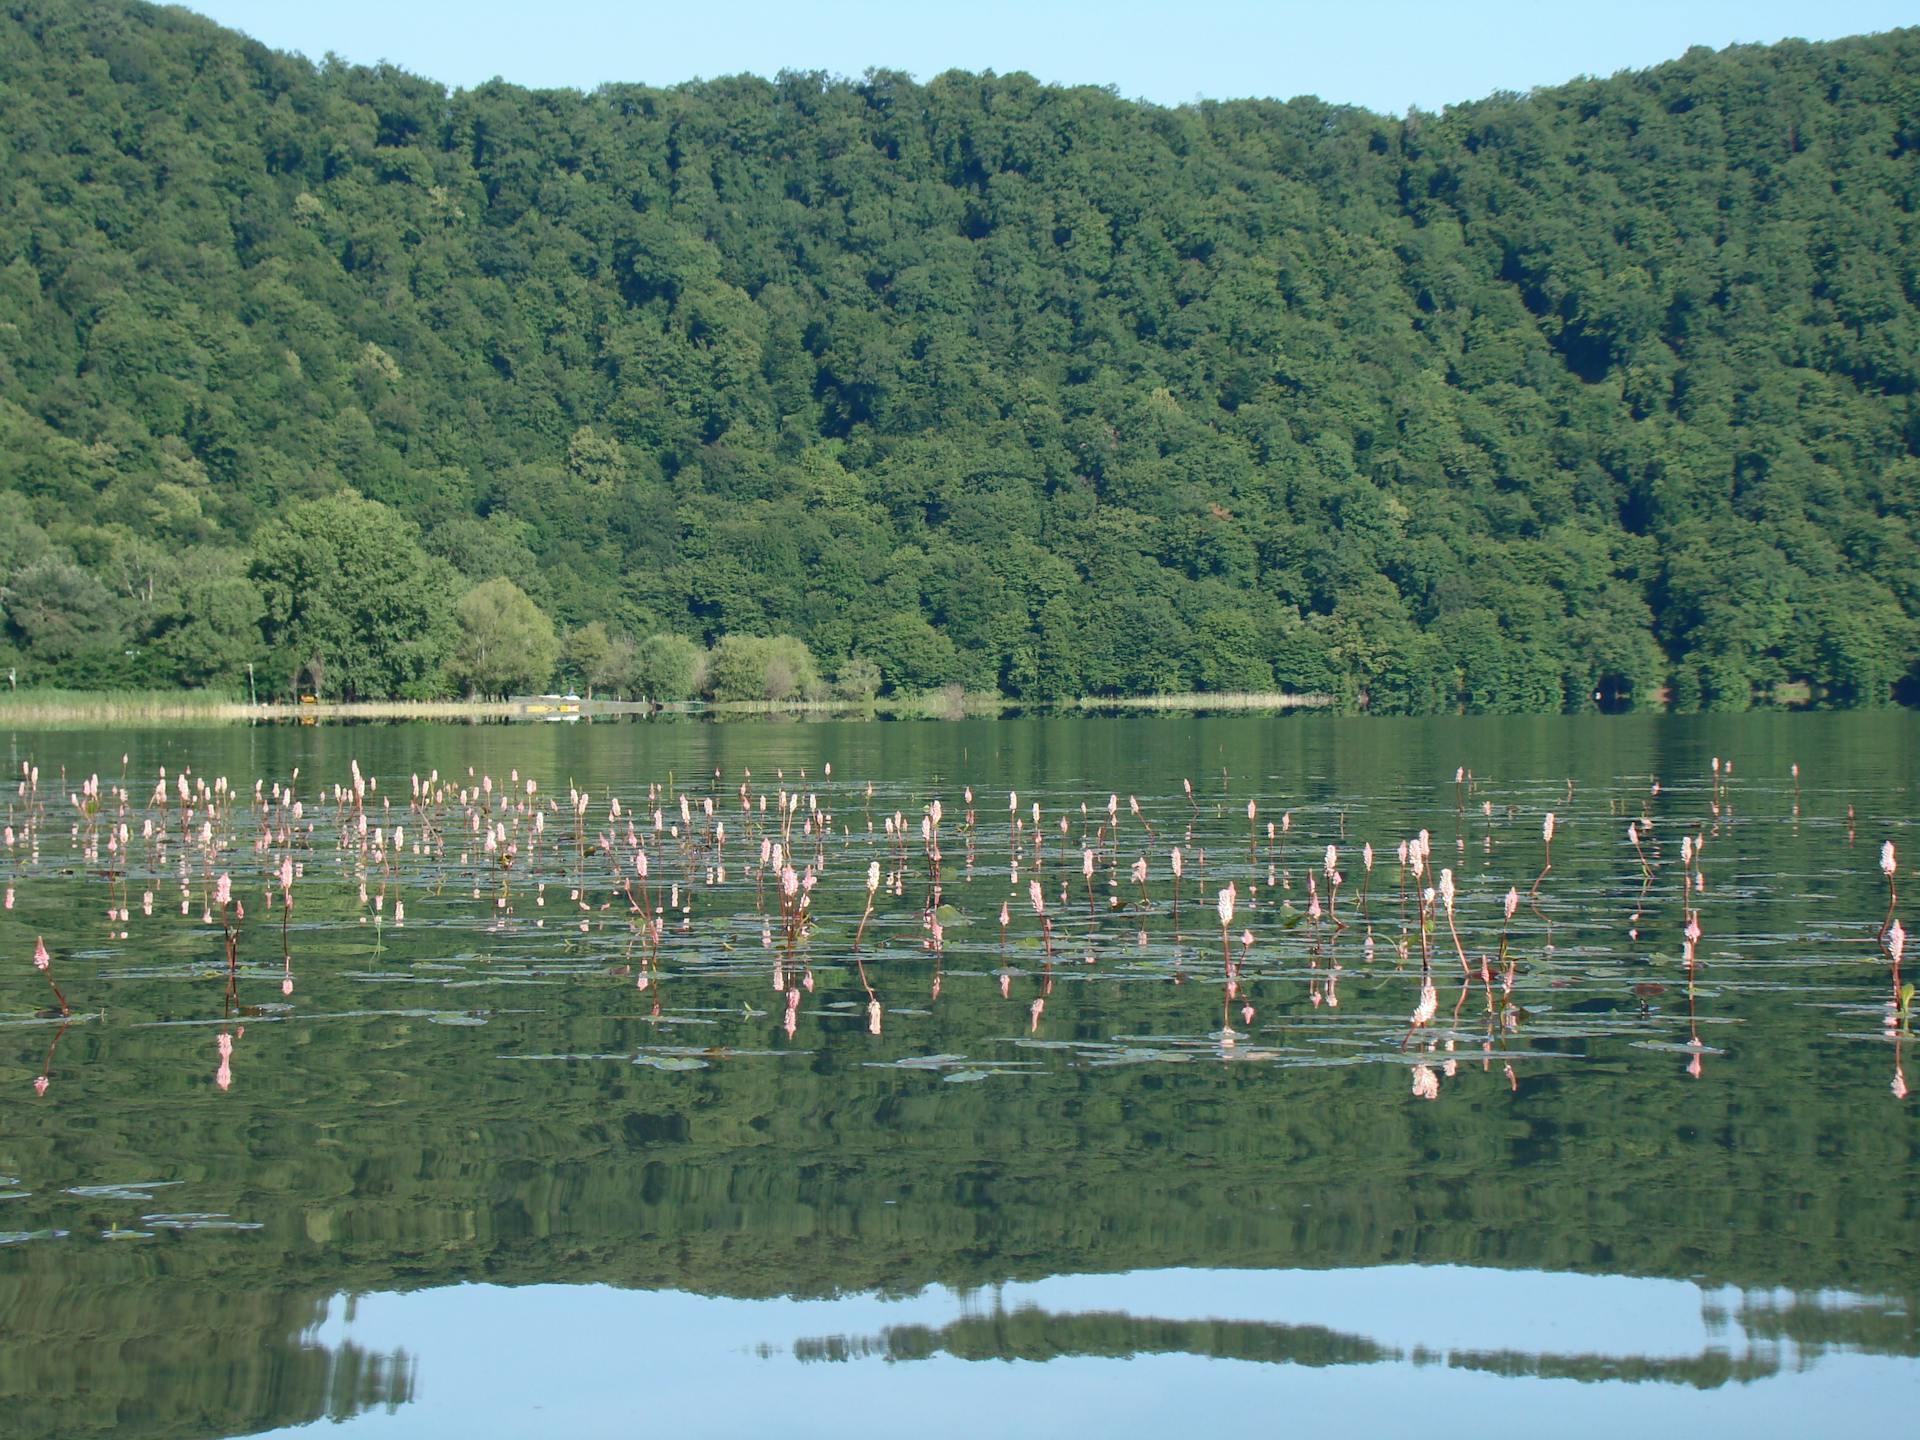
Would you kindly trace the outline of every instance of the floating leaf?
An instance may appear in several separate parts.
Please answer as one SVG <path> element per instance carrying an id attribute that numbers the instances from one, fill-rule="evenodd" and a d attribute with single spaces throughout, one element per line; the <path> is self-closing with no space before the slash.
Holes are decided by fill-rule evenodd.
<path id="1" fill-rule="evenodd" d="M 127 1182 L 115 1184 L 69 1187 L 65 1193 L 83 1198 L 145 1200 L 153 1198 L 150 1192 L 157 1189 L 178 1185 L 180 1181 L 156 1181 L 152 1182 Z"/>
<path id="2" fill-rule="evenodd" d="M 685 1055 L 656 1055 L 643 1053 L 634 1057 L 633 1064 L 671 1072 L 690 1071 L 709 1067 L 709 1061 L 698 1057 Z"/>
<path id="3" fill-rule="evenodd" d="M 182 1213 L 161 1213 L 142 1216 L 142 1223 L 166 1229 L 185 1230 L 259 1230 L 265 1228 L 261 1223 L 235 1220 L 223 1213 L 186 1212 Z"/>

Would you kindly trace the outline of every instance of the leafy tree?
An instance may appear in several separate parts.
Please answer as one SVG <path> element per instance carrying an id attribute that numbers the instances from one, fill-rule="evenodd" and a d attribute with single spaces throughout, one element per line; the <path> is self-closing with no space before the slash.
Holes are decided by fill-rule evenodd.
<path id="1" fill-rule="evenodd" d="M 248 573 L 264 604 L 263 637 L 292 688 L 311 682 L 316 692 L 354 697 L 415 696 L 431 693 L 453 640 L 451 590 L 445 570 L 421 550 L 412 525 L 381 504 L 347 493 L 297 505 L 262 529 L 255 541 Z"/>
<path id="2" fill-rule="evenodd" d="M 838 698 L 858 703 L 872 701 L 879 692 L 883 678 L 879 667 L 871 660 L 863 656 L 855 655 L 842 662 L 834 675 L 833 690 Z"/>
<path id="3" fill-rule="evenodd" d="M 710 655 L 705 683 L 711 698 L 721 701 L 816 699 L 823 691 L 813 660 L 804 643 L 787 636 L 765 637 L 734 635 L 723 637 Z"/>
<path id="4" fill-rule="evenodd" d="M 56 554 L 48 553 L 14 571 L 1 592 L 8 626 L 17 643 L 41 659 L 58 662 L 85 651 L 111 648 L 120 637 L 119 615 L 112 596 L 94 575 Z"/>
<path id="5" fill-rule="evenodd" d="M 587 695 L 591 698 L 595 689 L 607 687 L 612 677 L 612 668 L 615 654 L 613 640 L 603 622 L 595 620 L 568 633 L 561 648 L 562 661 L 568 673 L 578 678 Z"/>
<path id="6" fill-rule="evenodd" d="M 447 667 L 450 681 L 467 694 L 499 696 L 519 691 L 542 691 L 551 677 L 561 648 L 551 621 L 517 585 L 501 576 L 469 589 L 453 606 L 458 635 Z"/>
<path id="7" fill-rule="evenodd" d="M 259 587 L 248 577 L 242 557 L 226 552 L 205 549 L 191 556 L 170 609 L 149 642 L 168 672 L 194 687 L 223 684 L 238 688 L 245 684 L 248 664 L 265 662 L 260 626 L 265 606 Z"/>
<path id="8" fill-rule="evenodd" d="M 884 687 L 892 691 L 914 691 L 938 687 L 954 679 L 959 661 L 953 644 L 919 615 L 895 611 L 866 628 L 861 638 L 863 650 L 877 668 Z"/>
<path id="9" fill-rule="evenodd" d="M 683 636 L 667 633 L 656 633 L 643 640 L 637 648 L 631 684 L 638 693 L 655 702 L 671 702 L 687 700 L 699 693 L 707 681 L 708 658 L 698 645 Z"/>

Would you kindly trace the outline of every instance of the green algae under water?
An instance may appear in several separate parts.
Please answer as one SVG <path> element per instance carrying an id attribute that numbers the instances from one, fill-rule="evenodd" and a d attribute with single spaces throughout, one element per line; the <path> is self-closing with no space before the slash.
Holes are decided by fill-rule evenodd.
<path id="1" fill-rule="evenodd" d="M 1897 1417 L 1920 1383 L 1920 1124 L 1903 1087 L 1920 1054 L 1889 1017 L 1881 843 L 1913 859 L 1916 719 L 1908 715 L 1410 721 L 1159 717 L 940 723 L 284 728 L 12 734 L 10 764 L 39 766 L 38 814 L 12 789 L 0 984 L 0 1393 L 11 1435 L 240 1435 L 332 1416 L 377 1433 L 624 1433 L 642 1419 L 710 1434 L 778 1423 L 796 1433 L 1158 1430 L 1275 1405 L 1325 1426 L 1493 1406 L 1507 1429 L 1735 1420 L 1764 1430 Z M 1396 846 L 1422 829 L 1453 878 L 1466 979 L 1441 914 L 1431 935 L 1436 1017 L 1409 1037 L 1422 986 L 1416 899 L 1399 882 Z M 780 838 L 783 790 L 795 865 L 819 864 L 811 930 L 789 950 L 759 841 Z M 631 822 L 666 916 L 656 958 L 630 907 Z M 172 788 L 181 772 L 232 789 L 207 850 Z M 221 922 L 203 919 L 216 872 L 244 904 L 231 1002 Z M 1683 965 L 1682 836 L 1700 839 L 1697 968 Z M 333 798 L 358 763 L 381 856 Z M 265 893 L 284 853 L 299 865 L 287 939 Z M 1306 913 L 1335 844 L 1342 931 Z M 30 955 L 43 934 L 74 1016 L 63 1030 Z M 861 950 L 880 1029 L 851 953 L 872 860 L 884 879 Z M 252 794 L 300 796 L 285 845 Z M 415 810 L 410 776 L 480 793 Z M 1216 892 L 1236 886 L 1229 999 Z M 125 753 L 129 841 L 106 848 Z M 939 906 L 920 822 L 938 800 Z M 96 771 L 109 795 L 93 819 L 69 802 Z M 1550 867 L 1531 906 L 1545 812 L 1556 814 Z M 1037 877 L 1052 921 L 1050 964 L 1029 894 Z M 1518 890 L 1504 985 L 1502 897 Z M 1168 863 L 1185 859 L 1177 927 Z M 507 827 L 490 855 L 476 825 Z"/>

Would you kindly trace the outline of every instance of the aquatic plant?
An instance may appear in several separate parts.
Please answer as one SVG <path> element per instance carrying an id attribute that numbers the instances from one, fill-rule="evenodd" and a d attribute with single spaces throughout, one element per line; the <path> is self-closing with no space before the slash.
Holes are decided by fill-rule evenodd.
<path id="1" fill-rule="evenodd" d="M 67 1016 L 71 1015 L 71 1010 L 52 974 L 50 957 L 42 937 L 37 936 L 32 958 L 34 966 L 42 973 L 53 993 L 61 1015 Z"/>

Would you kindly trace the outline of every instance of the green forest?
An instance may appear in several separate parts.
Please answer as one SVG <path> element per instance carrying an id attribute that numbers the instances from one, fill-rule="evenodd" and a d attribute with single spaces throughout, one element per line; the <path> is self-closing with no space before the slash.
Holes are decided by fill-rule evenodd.
<path id="1" fill-rule="evenodd" d="M 672 87 L 454 90 L 396 69 L 287 57 L 185 11 L 115 0 L 5 0 L 0 33 L 0 663 L 23 687 L 209 687 L 359 698 L 501 693 L 560 685 L 654 698 L 864 698 L 956 687 L 1020 699 L 1285 689 L 1380 713 L 1882 704 L 1920 699 L 1920 28 L 1829 44 L 1699 49 L 1658 68 L 1391 118 L 1306 98 L 1161 107 L 1010 74 L 737 77 Z"/>

